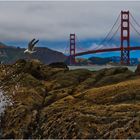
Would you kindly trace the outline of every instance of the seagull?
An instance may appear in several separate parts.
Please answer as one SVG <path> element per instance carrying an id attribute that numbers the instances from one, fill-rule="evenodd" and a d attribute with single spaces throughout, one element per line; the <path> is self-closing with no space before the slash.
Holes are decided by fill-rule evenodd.
<path id="1" fill-rule="evenodd" d="M 35 38 L 30 41 L 28 44 L 28 48 L 24 51 L 24 53 L 28 53 L 31 54 L 37 51 L 34 51 L 35 46 L 40 41 L 35 39 Z M 36 40 L 36 41 L 35 40 Z"/>

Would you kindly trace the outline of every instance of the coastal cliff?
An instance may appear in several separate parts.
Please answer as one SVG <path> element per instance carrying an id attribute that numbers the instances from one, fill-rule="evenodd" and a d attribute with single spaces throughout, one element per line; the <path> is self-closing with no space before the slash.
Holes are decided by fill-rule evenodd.
<path id="1" fill-rule="evenodd" d="M 1 113 L 1 138 L 14 138 L 18 139 L 27 138 L 40 138 L 61 139 L 80 138 L 84 139 L 103 138 L 140 138 L 140 119 L 139 121 L 140 113 L 140 78 L 136 73 L 132 72 L 127 68 L 123 67 L 104 69 L 97 71 L 91 71 L 84 69 L 70 70 L 64 65 L 47 65 L 43 64 L 39 61 L 35 60 L 28 61 L 24 60 L 18 60 L 14 65 L 0 65 L 0 74 L 1 90 L 6 98 L 5 101 L 8 97 L 7 105 L 6 103 L 3 113 Z"/>

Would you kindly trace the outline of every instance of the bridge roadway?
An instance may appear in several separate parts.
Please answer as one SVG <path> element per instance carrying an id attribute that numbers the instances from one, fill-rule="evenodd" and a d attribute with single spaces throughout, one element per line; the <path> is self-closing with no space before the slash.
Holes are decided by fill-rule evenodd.
<path id="1" fill-rule="evenodd" d="M 84 55 L 97 53 L 108 52 L 121 51 L 121 48 L 117 47 L 119 48 L 111 48 L 103 49 L 95 50 L 91 50 L 83 52 L 76 53 L 75 56 L 79 56 Z M 131 51 L 136 50 L 140 50 L 140 46 L 135 47 L 125 48 L 125 50 L 130 50 Z"/>

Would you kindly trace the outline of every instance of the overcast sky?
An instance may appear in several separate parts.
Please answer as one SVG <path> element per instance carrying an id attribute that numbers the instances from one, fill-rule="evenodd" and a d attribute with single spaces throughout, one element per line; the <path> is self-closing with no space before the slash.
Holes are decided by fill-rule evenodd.
<path id="1" fill-rule="evenodd" d="M 119 1 L 117 2 L 111 1 L 107 2 L 103 1 L 96 2 L 96 1 L 83 2 L 77 1 L 78 2 L 73 1 L 69 2 L 52 1 L 36 2 L 31 1 L 31 2 L 25 1 L 27 2 L 10 2 L 0 2 L 0 40 L 3 42 L 22 42 L 27 41 L 33 38 L 38 38 L 43 41 L 49 42 L 60 42 L 67 41 L 70 33 L 76 33 L 79 40 L 93 40 L 92 44 L 98 44 L 94 40 L 96 41 L 102 39 L 107 34 L 111 27 L 114 23 L 121 10 L 129 10 L 138 21 L 140 21 L 140 1 L 134 2 L 127 1 L 123 2 Z M 59 50 L 63 49 L 64 45 L 61 49 L 60 47 Z M 137 27 L 139 30 L 140 32 L 140 28 Z M 91 45 L 87 47 L 92 47 Z"/>
<path id="2" fill-rule="evenodd" d="M 70 32 L 71 33 L 75 32 L 79 38 L 97 38 L 105 35 L 108 31 L 116 19 L 119 14 L 121 10 L 129 10 L 135 16 L 137 20 L 140 20 L 140 11 L 139 13 L 140 6 L 140 2 L 104 2 L 106 1 L 100 2 L 93 1 L 87 2 L 71 2 L 58 2 L 60 1 L 54 2 L 45 1 L 43 2 L 10 2 L 0 2 L 0 36 L 2 40 L 15 40 L 19 39 L 22 40 L 31 38 L 35 36 L 42 39 L 53 40 L 62 40 L 68 36 Z"/>

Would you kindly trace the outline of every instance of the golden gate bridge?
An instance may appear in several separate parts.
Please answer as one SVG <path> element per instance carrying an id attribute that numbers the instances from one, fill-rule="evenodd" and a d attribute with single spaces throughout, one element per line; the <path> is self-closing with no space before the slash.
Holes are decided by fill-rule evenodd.
<path id="1" fill-rule="evenodd" d="M 140 25 L 137 21 L 129 11 L 121 11 L 121 12 L 117 18 L 110 31 L 109 32 L 105 37 L 100 43 L 98 46 L 99 49 L 96 49 L 88 50 L 80 52 L 76 52 L 77 47 L 76 43 L 76 38 L 77 38 L 75 34 L 70 34 L 70 36 L 69 41 L 70 39 L 69 48 L 69 55 L 70 65 L 75 65 L 76 63 L 76 57 L 79 56 L 90 54 L 100 53 L 107 52 L 112 52 L 119 51 L 121 52 L 120 57 L 120 63 L 123 65 L 130 65 L 130 51 L 136 50 L 140 50 L 140 46 L 131 46 L 130 43 L 130 26 L 140 37 L 140 32 L 136 29 L 134 25 L 132 24 L 131 20 L 137 25 L 140 29 Z M 120 28 L 120 46 L 118 47 L 114 47 L 110 48 L 107 46 L 106 48 L 100 47 L 104 45 L 101 44 L 104 44 L 114 29 L 114 28 L 119 21 L 119 25 L 113 34 L 109 39 L 108 42 L 110 42 L 114 37 L 119 30 Z M 131 19 L 130 21 L 130 17 Z"/>

